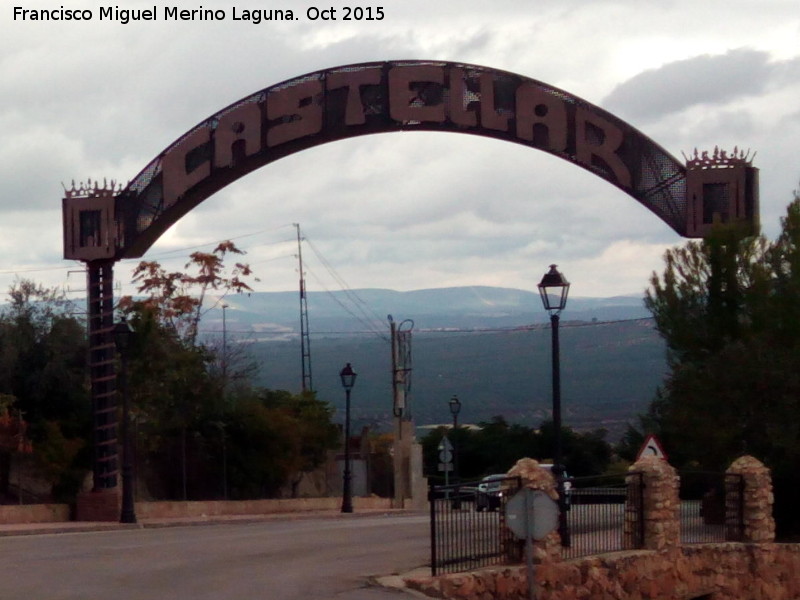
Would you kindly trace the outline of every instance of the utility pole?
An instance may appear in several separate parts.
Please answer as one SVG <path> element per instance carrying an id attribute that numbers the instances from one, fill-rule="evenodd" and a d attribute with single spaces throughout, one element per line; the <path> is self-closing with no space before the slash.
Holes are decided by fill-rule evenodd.
<path id="1" fill-rule="evenodd" d="M 411 332 L 414 322 L 406 319 L 397 325 L 390 314 L 388 320 L 390 325 L 392 364 L 393 413 L 395 419 L 395 432 L 393 448 L 394 490 L 394 507 L 403 509 L 405 499 L 411 498 L 411 451 L 413 439 L 413 424 L 407 396 L 410 392 L 412 367 L 411 358 Z"/>
<path id="2" fill-rule="evenodd" d="M 300 317 L 301 359 L 301 375 L 302 373 L 301 387 L 302 391 L 313 391 L 311 364 L 310 343 L 308 320 L 308 312 L 302 255 L 301 234 L 299 224 L 295 223 L 297 235 L 299 270 Z"/>

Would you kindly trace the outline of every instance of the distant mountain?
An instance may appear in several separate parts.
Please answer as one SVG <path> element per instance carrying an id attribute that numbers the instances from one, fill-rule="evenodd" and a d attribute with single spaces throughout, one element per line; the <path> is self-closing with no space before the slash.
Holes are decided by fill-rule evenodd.
<path id="1" fill-rule="evenodd" d="M 344 398 L 337 372 L 349 361 L 359 375 L 353 392 L 352 413 L 356 426 L 367 424 L 387 431 L 391 423 L 391 371 L 388 314 L 397 321 L 414 320 L 412 351 L 413 363 L 411 405 L 416 425 L 452 422 L 447 403 L 454 393 L 462 400 L 461 423 L 486 421 L 499 414 L 510 421 L 536 425 L 551 415 L 550 328 L 538 294 L 512 289 L 486 287 L 466 287 L 403 292 L 375 289 L 328 293 L 311 291 L 308 295 L 313 385 L 319 396 L 336 406 L 341 420 Z M 562 391 L 564 424 L 582 430 L 605 427 L 614 441 L 624 432 L 625 423 L 646 409 L 666 371 L 665 348 L 638 296 L 611 298 L 571 298 L 561 320 Z M 226 326 L 228 343 L 248 344 L 248 352 L 259 364 L 258 382 L 268 388 L 300 390 L 299 294 L 287 292 L 227 297 Z M 219 337 L 222 330 L 222 310 L 216 309 L 203 321 L 207 335 Z"/>
<path id="2" fill-rule="evenodd" d="M 396 320 L 412 319 L 416 330 L 463 329 L 514 327 L 548 321 L 537 293 L 514 289 L 479 286 L 465 287 L 420 290 L 403 292 L 381 289 L 366 289 L 330 292 L 307 292 L 307 301 L 311 334 L 317 335 L 359 331 L 376 328 L 388 330 L 387 315 L 392 314 Z M 227 296 L 227 325 L 231 331 L 255 333 L 261 339 L 288 339 L 299 332 L 300 297 L 298 292 L 262 292 L 246 295 Z M 564 319 L 586 321 L 602 321 L 649 317 L 640 296 L 621 296 L 610 298 L 570 298 Z M 221 331 L 223 311 L 218 307 L 207 315 L 203 324 L 207 331 Z"/>

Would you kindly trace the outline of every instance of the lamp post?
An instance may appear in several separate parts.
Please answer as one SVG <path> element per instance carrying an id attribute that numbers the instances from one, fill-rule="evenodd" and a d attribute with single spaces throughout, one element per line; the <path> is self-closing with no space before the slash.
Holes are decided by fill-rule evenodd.
<path id="1" fill-rule="evenodd" d="M 456 438 L 456 432 L 458 425 L 457 421 L 458 415 L 461 409 L 461 403 L 456 395 L 453 395 L 449 401 L 448 404 L 450 412 L 453 418 L 453 438 L 452 442 L 453 450 L 453 483 L 458 484 L 459 480 L 458 449 L 458 446 Z M 453 509 L 461 509 L 460 494 L 458 489 L 452 504 Z"/>
<path id="2" fill-rule="evenodd" d="M 354 385 L 357 375 L 353 370 L 350 363 L 347 363 L 345 367 L 339 373 L 342 385 L 345 391 L 346 396 L 345 427 L 344 435 L 345 439 L 345 461 L 343 479 L 343 497 L 341 511 L 343 513 L 353 513 L 351 482 L 350 457 L 350 401 L 351 391 Z"/>
<path id="3" fill-rule="evenodd" d="M 454 469 L 454 479 L 457 480 L 458 476 L 458 459 L 457 448 L 455 442 L 455 433 L 458 426 L 457 419 L 461 409 L 461 403 L 457 396 L 458 395 L 453 395 L 448 403 L 451 414 L 453 418 L 453 426 L 454 440 L 453 447 Z"/>
<path id="4" fill-rule="evenodd" d="M 128 375 L 128 361 L 131 344 L 134 333 L 124 318 L 116 323 L 113 330 L 115 343 L 121 359 L 121 367 L 119 375 L 119 386 L 121 390 L 123 407 L 122 418 L 123 459 L 122 472 L 122 502 L 120 516 L 120 523 L 137 523 L 133 490 L 134 486 L 132 460 L 132 452 L 129 428 L 129 402 Z"/>
<path id="5" fill-rule="evenodd" d="M 554 463 L 553 470 L 556 477 L 559 511 L 559 532 L 563 547 L 570 547 L 571 543 L 566 513 L 567 509 L 564 481 L 564 469 L 562 453 L 560 369 L 559 342 L 558 330 L 561 311 L 565 308 L 569 291 L 570 284 L 558 270 L 556 265 L 551 265 L 549 270 L 543 277 L 538 287 L 545 310 L 549 313 L 551 322 L 552 342 L 552 388 L 554 443 Z"/>

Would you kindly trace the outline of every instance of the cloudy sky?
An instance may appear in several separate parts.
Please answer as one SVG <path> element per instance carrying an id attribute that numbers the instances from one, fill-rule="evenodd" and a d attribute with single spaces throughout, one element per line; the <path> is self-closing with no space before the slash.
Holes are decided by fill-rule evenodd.
<path id="1" fill-rule="evenodd" d="M 61 184 L 102 177 L 127 182 L 177 137 L 221 108 L 260 89 L 304 73 L 348 63 L 400 59 L 463 61 L 510 71 L 562 88 L 619 116 L 678 157 L 695 149 L 750 148 L 761 171 L 762 224 L 768 237 L 775 237 L 781 216 L 800 180 L 800 15 L 796 0 L 487 0 L 390 0 L 383 5 L 384 20 L 371 22 L 311 21 L 304 17 L 308 7 L 345 6 L 340 0 L 324 6 L 301 0 L 205 0 L 117 0 L 120 8 L 179 6 L 183 8 L 292 8 L 302 19 L 291 22 L 149 22 L 125 24 L 97 21 L 98 1 L 13 0 L 0 7 L 0 224 L 0 289 L 5 290 L 15 277 L 30 278 L 80 294 L 85 284 L 80 264 L 62 260 Z M 573 284 L 573 296 L 605 296 L 642 293 L 652 270 L 661 270 L 663 250 L 683 241 L 665 224 L 618 189 L 583 170 L 544 153 L 514 144 L 472 136 L 414 132 L 361 137 L 304 151 L 260 169 L 208 199 L 164 235 L 145 256 L 177 270 L 192 249 L 210 249 L 214 241 L 234 239 L 261 278 L 255 289 L 266 291 L 297 289 L 295 222 L 313 245 L 304 248 L 309 290 L 340 289 L 331 269 L 351 288 L 379 287 L 402 290 L 465 285 L 492 285 L 533 290 L 550 263 L 557 263 Z M 89 22 L 38 22 L 13 20 L 13 5 L 28 8 L 92 8 L 96 18 Z M 123 263 L 116 272 L 125 292 L 132 261 Z"/>

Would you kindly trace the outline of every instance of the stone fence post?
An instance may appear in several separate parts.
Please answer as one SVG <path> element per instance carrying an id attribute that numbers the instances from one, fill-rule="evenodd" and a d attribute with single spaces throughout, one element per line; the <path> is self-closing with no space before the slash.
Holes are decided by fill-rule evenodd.
<path id="1" fill-rule="evenodd" d="M 558 500 L 557 486 L 554 478 L 550 471 L 540 467 L 538 461 L 530 458 L 521 458 L 508 472 L 507 477 L 520 477 L 522 487 L 545 492 L 554 501 Z M 534 561 L 538 562 L 547 561 L 561 561 L 561 540 L 557 530 L 549 534 L 542 540 L 534 541 Z M 523 542 L 516 541 L 516 554 L 521 561 L 524 554 L 522 550 Z"/>
<path id="2" fill-rule="evenodd" d="M 661 458 L 649 456 L 641 459 L 628 468 L 630 473 L 641 473 L 643 487 L 642 491 L 643 531 L 644 549 L 660 550 L 680 545 L 680 515 L 679 482 L 676 470 Z M 625 520 L 625 538 L 631 545 L 635 545 L 634 536 L 634 523 Z M 632 475 L 627 484 L 632 485 Z"/>
<path id="3" fill-rule="evenodd" d="M 751 543 L 766 543 L 773 542 L 775 538 L 775 522 L 772 514 L 773 496 L 771 473 L 765 465 L 752 456 L 743 456 L 734 461 L 725 473 L 742 476 L 743 486 L 742 513 L 737 515 L 739 507 L 731 503 L 726 503 L 726 524 L 733 522 L 738 522 L 741 516 L 743 528 L 741 541 Z"/>

